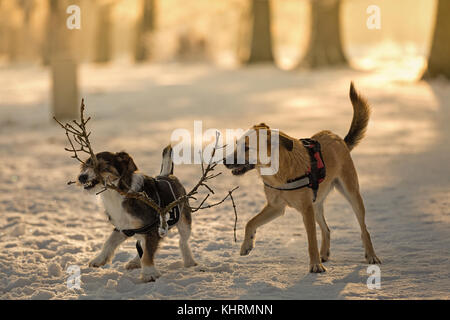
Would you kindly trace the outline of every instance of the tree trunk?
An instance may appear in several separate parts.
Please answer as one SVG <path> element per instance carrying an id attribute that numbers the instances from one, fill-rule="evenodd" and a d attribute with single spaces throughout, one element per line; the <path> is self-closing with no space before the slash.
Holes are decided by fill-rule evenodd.
<path id="1" fill-rule="evenodd" d="M 19 56 L 19 47 L 20 31 L 14 26 L 12 26 L 8 31 L 8 41 L 7 45 L 8 53 L 8 59 L 9 63 L 13 63 L 17 61 Z"/>
<path id="2" fill-rule="evenodd" d="M 270 0 L 251 0 L 251 14 L 252 24 L 251 29 L 250 48 L 248 56 L 243 62 L 247 64 L 268 62 L 273 64 L 274 60 L 272 50 L 271 23 Z"/>
<path id="3" fill-rule="evenodd" d="M 14 63 L 19 61 L 23 52 L 21 45 L 22 22 L 18 17 L 18 10 L 16 1 L 11 1 L 9 8 L 7 7 L 6 14 L 7 16 L 3 18 L 6 22 L 6 33 L 0 37 L 5 38 L 8 63 Z"/>
<path id="4" fill-rule="evenodd" d="M 111 59 L 112 46 L 111 39 L 112 21 L 111 16 L 113 4 L 111 2 L 107 2 L 100 5 L 99 9 L 97 29 L 96 36 L 96 48 L 95 53 L 94 62 L 99 63 L 108 63 Z"/>
<path id="5" fill-rule="evenodd" d="M 66 9 L 70 2 L 63 0 L 49 0 L 50 12 L 50 16 L 51 32 L 48 36 L 50 45 L 50 59 L 52 86 L 52 109 L 53 115 L 59 119 L 72 119 L 77 118 L 79 106 L 78 96 L 77 65 L 75 57 L 74 42 L 74 34 L 75 30 L 69 30 L 66 26 Z"/>
<path id="6" fill-rule="evenodd" d="M 137 26 L 136 38 L 135 49 L 134 57 L 136 62 L 141 62 L 146 60 L 150 57 L 150 53 L 148 41 L 149 36 L 155 27 L 155 0 L 142 0 L 142 14 Z"/>
<path id="7" fill-rule="evenodd" d="M 341 40 L 340 21 L 340 10 L 341 0 L 311 0 L 311 25 L 310 38 L 306 54 L 298 67 L 316 68 L 328 66 L 347 64 L 347 61 L 343 51 Z"/>
<path id="8" fill-rule="evenodd" d="M 28 61 L 35 59 L 35 45 L 33 35 L 31 31 L 32 26 L 31 23 L 32 14 L 34 10 L 36 4 L 34 0 L 19 0 L 18 4 L 23 14 L 23 25 L 21 29 L 20 36 L 20 42 L 24 57 Z"/>
<path id="9" fill-rule="evenodd" d="M 427 69 L 423 77 L 426 78 L 433 78 L 441 75 L 447 77 L 445 78 L 450 79 L 450 1 L 446 0 L 439 0 L 437 8 L 437 12 L 435 28 Z"/>
<path id="10" fill-rule="evenodd" d="M 45 66 L 49 66 L 51 62 L 51 53 L 53 34 L 54 34 L 53 29 L 53 22 L 54 18 L 52 13 L 53 7 L 53 2 L 52 0 L 48 0 L 48 7 L 45 24 L 45 36 L 44 34 L 41 50 L 41 54 L 42 64 Z"/>

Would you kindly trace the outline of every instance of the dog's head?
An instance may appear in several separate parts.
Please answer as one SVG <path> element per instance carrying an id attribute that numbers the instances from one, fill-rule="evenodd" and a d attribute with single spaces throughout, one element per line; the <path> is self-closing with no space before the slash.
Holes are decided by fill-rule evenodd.
<path id="1" fill-rule="evenodd" d="M 81 186 L 90 193 L 96 193 L 102 190 L 103 186 L 100 184 L 101 180 L 111 183 L 118 184 L 121 179 L 125 179 L 130 181 L 132 175 L 137 169 L 137 168 L 132 158 L 125 152 L 114 153 L 108 152 L 103 152 L 96 154 L 97 162 L 97 167 L 95 168 L 91 157 L 81 165 L 81 171 L 78 177 L 78 181 Z"/>
<path id="2" fill-rule="evenodd" d="M 242 137 L 237 140 L 233 151 L 223 159 L 224 164 L 226 168 L 231 169 L 233 175 L 242 175 L 251 170 L 260 167 L 269 167 L 273 164 L 261 158 L 261 148 L 264 148 L 267 158 L 271 158 L 273 152 L 272 148 L 277 148 L 281 147 L 288 151 L 293 149 L 293 140 L 281 133 L 277 132 L 278 139 L 272 139 L 272 130 L 264 123 L 252 126 Z"/>

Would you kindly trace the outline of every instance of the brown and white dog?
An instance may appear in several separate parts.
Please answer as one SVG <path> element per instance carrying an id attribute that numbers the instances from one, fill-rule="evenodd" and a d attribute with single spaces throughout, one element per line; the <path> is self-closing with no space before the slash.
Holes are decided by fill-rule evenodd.
<path id="1" fill-rule="evenodd" d="M 126 264 L 126 269 L 141 268 L 141 280 L 146 281 L 155 281 L 160 275 L 154 264 L 154 256 L 161 238 L 158 232 L 159 216 L 153 209 L 141 201 L 125 197 L 113 190 L 107 190 L 99 193 L 109 220 L 115 228 L 104 245 L 101 252 L 88 264 L 92 267 L 100 267 L 111 261 L 118 246 L 129 238 L 123 230 L 136 229 L 146 226 L 152 226 L 143 234 L 135 234 L 134 238 L 138 240 L 137 246 L 142 250 L 142 257 L 138 255 Z M 96 154 L 98 162 L 97 171 L 92 166 L 92 160 L 88 159 L 82 166 L 78 179 L 79 184 L 88 192 L 95 195 L 104 189 L 95 172 L 99 173 L 104 181 L 108 181 L 114 184 L 127 193 L 131 189 L 137 192 L 143 191 L 150 197 L 155 197 L 155 179 L 137 172 L 137 167 L 132 158 L 126 152 L 112 153 L 107 151 Z M 191 210 L 189 205 L 182 205 L 179 212 L 179 218 L 176 225 L 180 236 L 179 243 L 185 267 L 196 266 L 188 242 L 191 231 Z M 158 177 L 170 183 L 170 189 L 176 198 L 186 194 L 185 189 L 176 177 L 172 175 L 173 171 L 172 150 L 170 146 L 164 150 L 160 176 Z"/>
<path id="2" fill-rule="evenodd" d="M 267 203 L 260 213 L 248 221 L 245 230 L 245 238 L 241 247 L 240 255 L 248 255 L 255 245 L 255 236 L 257 228 L 284 214 L 286 206 L 294 208 L 301 212 L 307 234 L 310 263 L 310 272 L 317 273 L 327 271 L 321 262 L 328 261 L 330 254 L 330 232 L 324 217 L 324 201 L 332 189 L 336 188 L 350 203 L 360 226 L 366 261 L 370 264 L 377 264 L 381 263 L 375 253 L 365 222 L 365 210 L 362 198 L 360 194 L 357 173 L 351 157 L 350 152 L 361 140 L 364 136 L 370 116 L 370 108 L 365 98 L 359 95 L 351 82 L 350 91 L 350 99 L 352 103 L 354 112 L 350 130 L 344 139 L 329 131 L 320 131 L 311 138 L 320 143 L 322 156 L 326 169 L 326 177 L 320 184 L 315 202 L 313 193 L 311 188 L 302 188 L 294 190 L 280 190 L 276 188 L 285 185 L 294 178 L 305 175 L 310 169 L 310 154 L 300 140 L 291 137 L 280 131 L 278 140 L 279 168 L 276 173 L 268 175 L 262 175 L 260 170 L 272 164 L 261 164 L 260 157 L 261 140 L 257 138 L 256 151 L 257 159 L 252 165 L 249 153 L 256 147 L 249 144 L 249 135 L 255 134 L 259 137 L 264 132 L 267 143 L 268 157 L 271 153 L 271 147 L 270 138 L 272 130 L 264 123 L 254 126 L 238 140 L 234 149 L 224 160 L 225 165 L 235 175 L 241 175 L 250 170 L 256 168 L 265 185 L 264 189 Z M 321 229 L 322 239 L 320 253 L 318 247 L 316 235 L 316 220 Z M 245 161 L 241 164 L 237 163 L 237 150 L 245 150 Z"/>

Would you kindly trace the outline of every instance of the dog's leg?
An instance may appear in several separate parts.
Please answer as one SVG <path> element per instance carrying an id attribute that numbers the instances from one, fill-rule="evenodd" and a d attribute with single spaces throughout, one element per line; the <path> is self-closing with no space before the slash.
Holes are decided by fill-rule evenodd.
<path id="1" fill-rule="evenodd" d="M 316 203 L 314 209 L 316 218 L 319 225 L 321 229 L 322 240 L 321 241 L 321 247 L 320 251 L 321 261 L 324 262 L 328 261 L 330 254 L 330 231 L 327 224 L 325 220 L 324 213 L 323 201 Z"/>
<path id="2" fill-rule="evenodd" d="M 129 262 L 125 265 L 125 269 L 130 270 L 141 268 L 141 264 L 139 255 L 137 254 L 132 260 L 128 261 Z"/>
<path id="3" fill-rule="evenodd" d="M 341 177 L 336 185 L 337 190 L 349 201 L 356 216 L 361 229 L 361 236 L 362 240 L 365 250 L 365 256 L 367 263 L 372 264 L 379 264 L 381 263 L 380 259 L 376 256 L 369 233 L 366 226 L 365 221 L 365 209 L 363 201 L 359 191 L 359 187 L 357 178 L 355 172 L 354 176 L 347 175 Z"/>
<path id="4" fill-rule="evenodd" d="M 138 254 L 131 260 L 125 265 L 125 267 L 127 270 L 131 270 L 141 268 L 140 255 L 144 254 L 143 253 L 141 242 L 139 239 L 136 243 L 136 249 L 138 250 Z"/>
<path id="5" fill-rule="evenodd" d="M 90 267 L 98 267 L 102 266 L 111 261 L 112 258 L 117 247 L 127 239 L 127 236 L 122 233 L 118 231 L 114 230 L 108 239 L 105 243 L 100 254 L 88 263 Z"/>
<path id="6" fill-rule="evenodd" d="M 321 264 L 319 252 L 317 243 L 316 228 L 315 215 L 313 205 L 309 204 L 310 205 L 303 205 L 297 209 L 302 213 L 304 225 L 307 233 L 308 241 L 308 248 L 310 260 L 310 272 L 317 273 L 325 272 L 326 271 L 325 267 Z"/>
<path id="7" fill-rule="evenodd" d="M 285 205 L 275 205 L 268 203 L 262 210 L 262 211 L 250 220 L 248 222 L 245 229 L 245 237 L 241 247 L 240 256 L 248 255 L 254 247 L 255 243 L 255 237 L 257 228 L 283 215 L 285 210 Z"/>
<path id="8" fill-rule="evenodd" d="M 185 267 L 189 267 L 196 266 L 197 264 L 192 255 L 192 254 L 188 241 L 190 237 L 191 231 L 191 226 L 186 220 L 183 215 L 180 221 L 177 225 L 178 232 L 180 237 L 179 241 L 179 245 Z"/>
<path id="9" fill-rule="evenodd" d="M 142 265 L 141 274 L 141 280 L 145 282 L 155 281 L 161 275 L 154 265 L 154 258 L 160 238 L 156 230 L 149 234 L 145 235 L 145 238 L 143 250 L 143 254 L 141 258 L 141 267 Z"/>

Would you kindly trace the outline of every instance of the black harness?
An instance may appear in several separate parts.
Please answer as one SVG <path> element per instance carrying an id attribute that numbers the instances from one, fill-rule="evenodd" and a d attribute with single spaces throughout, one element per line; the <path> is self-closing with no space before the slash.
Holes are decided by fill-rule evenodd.
<path id="1" fill-rule="evenodd" d="M 173 189 L 171 180 L 165 176 L 159 176 L 154 179 L 154 190 L 153 194 L 148 194 L 146 195 L 156 202 L 157 202 L 159 206 L 163 208 L 173 201 L 177 199 L 177 198 Z M 151 223 L 140 228 L 135 229 L 131 229 L 119 230 L 116 228 L 113 230 L 124 233 L 127 237 L 131 237 L 137 234 L 145 234 L 149 233 L 155 224 L 159 223 L 159 217 L 155 221 Z M 166 221 L 169 229 L 170 229 L 178 223 L 180 216 L 181 210 L 180 205 L 176 205 L 169 213 L 169 219 Z M 143 190 L 136 190 L 137 192 L 141 192 Z"/>
<path id="2" fill-rule="evenodd" d="M 278 190 L 285 191 L 295 190 L 307 187 L 311 188 L 314 196 L 312 201 L 316 201 L 317 193 L 319 188 L 319 184 L 325 179 L 326 174 L 326 170 L 321 151 L 321 147 L 319 142 L 315 140 L 307 138 L 309 139 L 300 139 L 304 146 L 308 151 L 310 158 L 310 167 L 305 175 L 292 179 L 288 180 L 287 183 L 277 187 L 272 186 L 266 183 L 264 183 L 267 187 Z"/>

